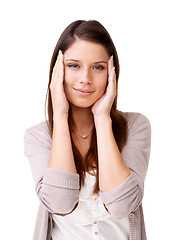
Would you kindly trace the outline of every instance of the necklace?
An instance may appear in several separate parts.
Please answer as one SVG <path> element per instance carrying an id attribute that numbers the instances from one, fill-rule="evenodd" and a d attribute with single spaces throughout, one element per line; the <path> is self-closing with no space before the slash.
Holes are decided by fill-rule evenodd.
<path id="1" fill-rule="evenodd" d="M 90 132 L 87 134 L 81 135 L 75 131 L 73 129 L 72 131 L 82 138 L 85 139 L 86 139 L 88 135 L 92 132 L 93 128 L 92 128 Z"/>

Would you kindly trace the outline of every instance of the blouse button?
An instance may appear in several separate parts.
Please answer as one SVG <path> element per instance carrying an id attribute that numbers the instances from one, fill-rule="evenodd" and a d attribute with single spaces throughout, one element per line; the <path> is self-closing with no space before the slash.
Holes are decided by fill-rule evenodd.
<path id="1" fill-rule="evenodd" d="M 98 235 L 98 232 L 95 232 L 95 235 Z"/>
<path id="2" fill-rule="evenodd" d="M 132 218 L 134 218 L 134 213 L 131 213 L 129 216 Z"/>
<path id="3" fill-rule="evenodd" d="M 94 224 L 97 224 L 97 221 L 94 221 Z"/>

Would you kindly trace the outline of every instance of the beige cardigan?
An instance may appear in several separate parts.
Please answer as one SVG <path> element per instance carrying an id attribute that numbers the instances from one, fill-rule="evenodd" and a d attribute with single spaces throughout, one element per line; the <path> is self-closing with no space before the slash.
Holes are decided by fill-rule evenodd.
<path id="1" fill-rule="evenodd" d="M 43 122 L 26 130 L 24 138 L 25 150 L 24 154 L 28 157 L 36 187 L 36 192 L 40 201 L 34 233 L 34 240 L 51 240 L 51 234 L 53 226 L 52 213 L 66 214 L 72 210 L 78 201 L 79 197 L 79 175 L 74 173 L 67 172 L 49 168 L 47 166 L 49 159 L 52 142 L 46 122 Z M 130 240 L 146 240 L 146 236 L 142 206 L 142 202 L 144 190 L 144 182 L 147 171 L 150 153 L 151 137 L 151 128 L 148 119 L 143 115 L 139 113 L 129 113 L 122 113 L 128 122 L 128 139 L 126 144 L 121 153 L 123 159 L 131 171 L 131 175 L 124 182 L 114 189 L 110 191 L 101 193 L 102 199 L 108 210 L 114 218 L 122 218 L 128 216 L 129 218 L 130 230 Z"/>

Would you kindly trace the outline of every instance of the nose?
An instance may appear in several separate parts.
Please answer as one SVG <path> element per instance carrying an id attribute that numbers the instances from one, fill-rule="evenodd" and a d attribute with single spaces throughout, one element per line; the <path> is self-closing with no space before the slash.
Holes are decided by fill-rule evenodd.
<path id="1" fill-rule="evenodd" d="M 91 71 L 87 69 L 83 69 L 83 71 L 81 73 L 80 77 L 79 82 L 85 84 L 92 84 L 92 77 L 90 72 Z"/>

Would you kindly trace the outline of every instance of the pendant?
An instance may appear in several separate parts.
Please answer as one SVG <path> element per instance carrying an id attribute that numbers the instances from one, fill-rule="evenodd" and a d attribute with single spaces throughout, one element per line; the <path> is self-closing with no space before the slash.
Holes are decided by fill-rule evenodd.
<path id="1" fill-rule="evenodd" d="M 82 138 L 85 139 L 86 139 L 87 135 L 82 135 Z"/>

